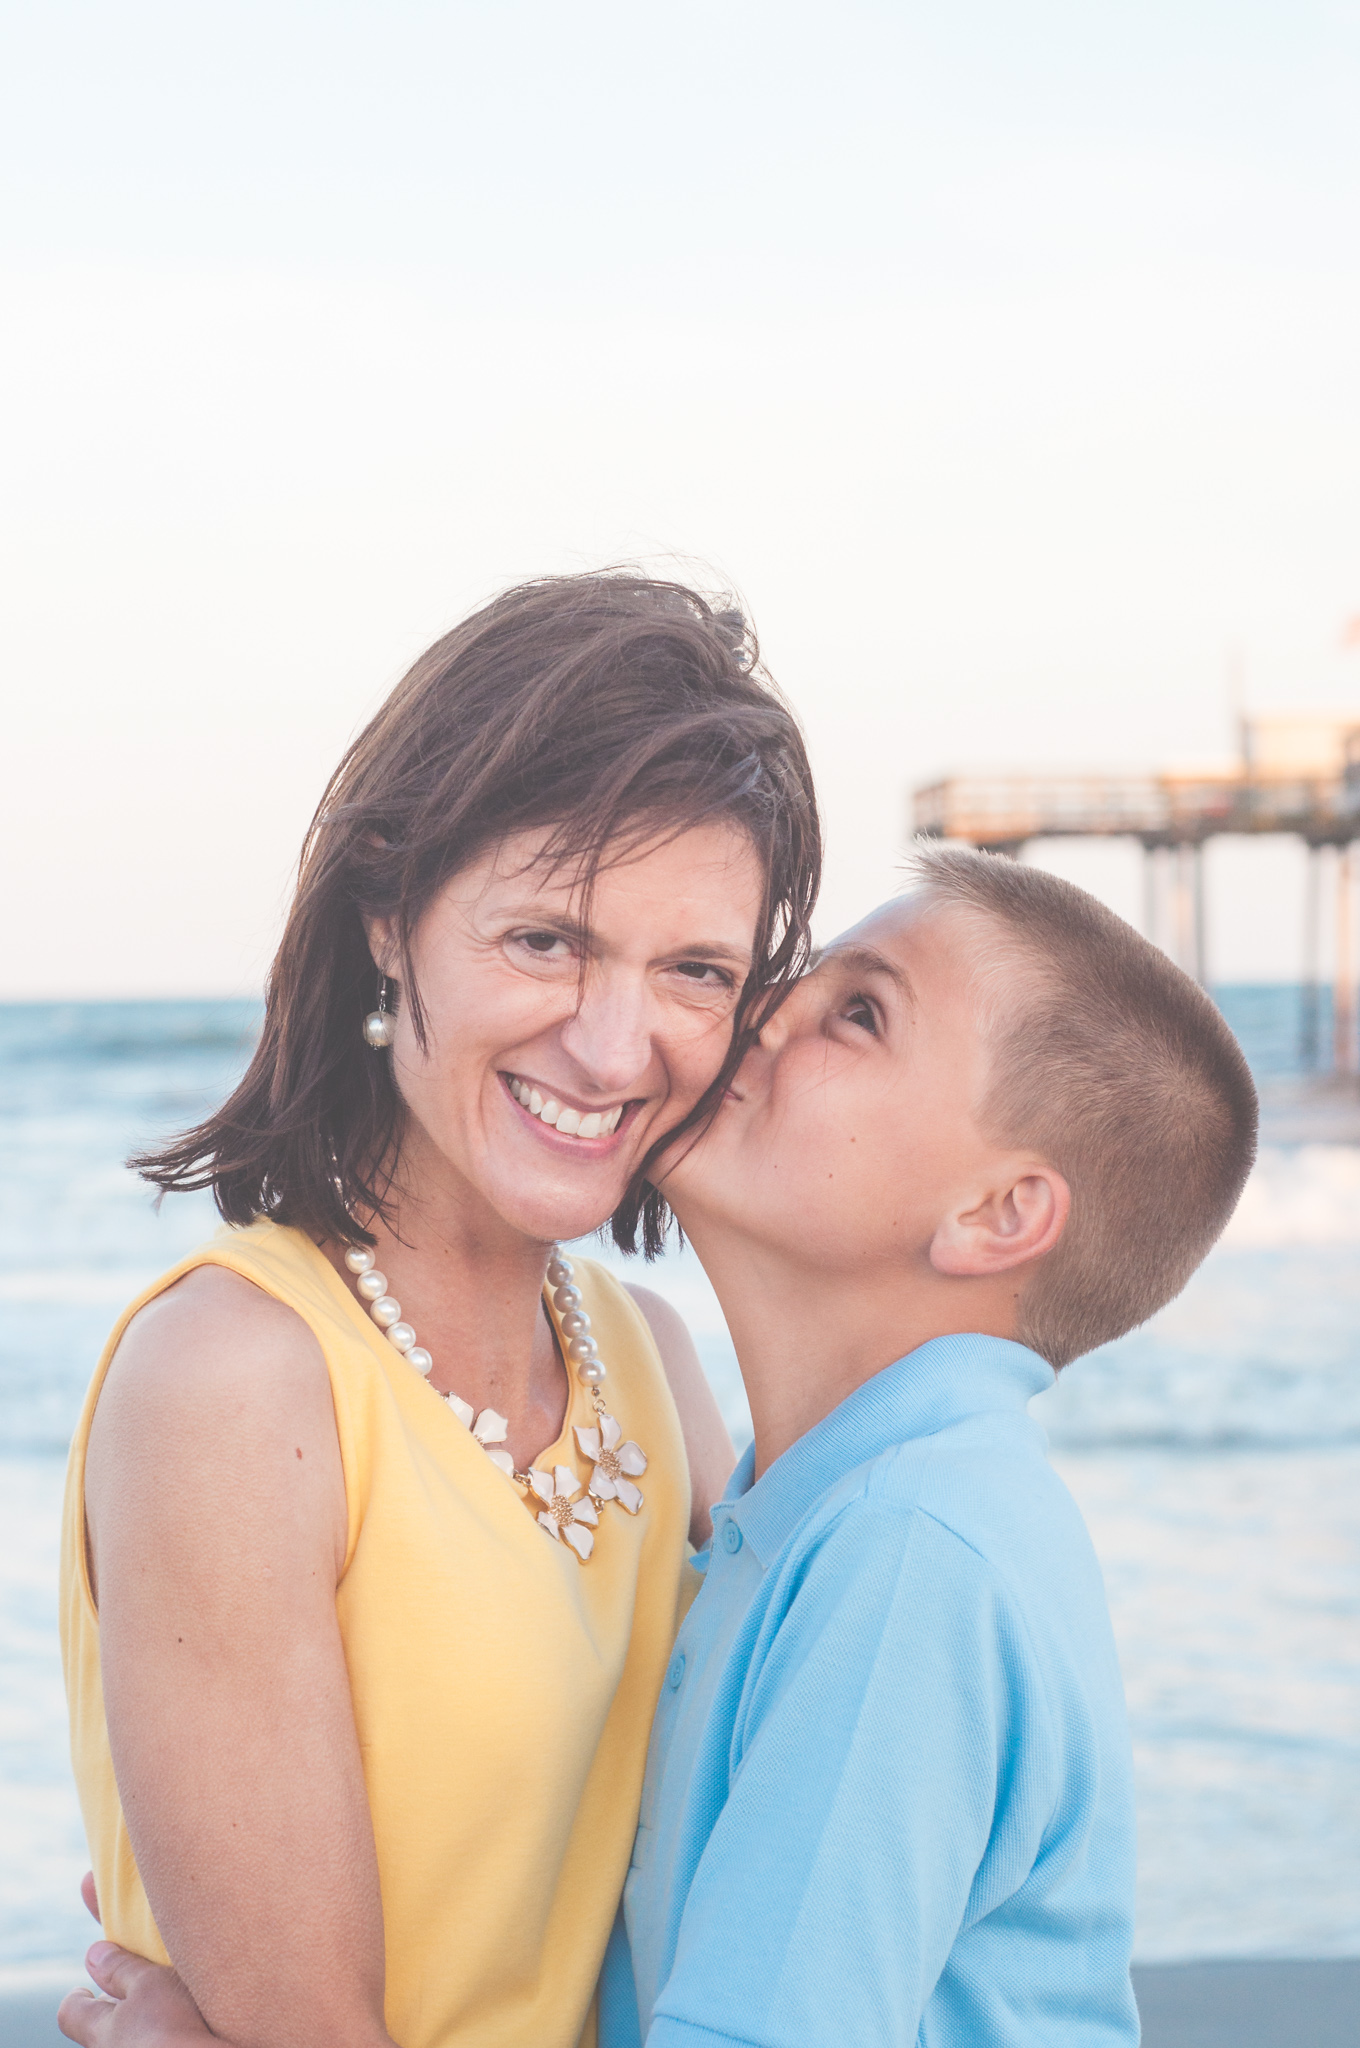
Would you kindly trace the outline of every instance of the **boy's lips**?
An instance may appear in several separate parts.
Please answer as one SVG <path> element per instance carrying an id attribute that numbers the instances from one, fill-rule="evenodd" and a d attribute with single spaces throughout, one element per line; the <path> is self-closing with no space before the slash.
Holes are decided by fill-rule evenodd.
<path id="1" fill-rule="evenodd" d="M 582 1141 L 603 1143 L 614 1136 L 633 1103 L 628 1101 L 596 1107 L 571 1102 L 562 1095 L 519 1075 L 503 1071 L 501 1077 L 509 1093 L 527 1118 L 556 1133 L 578 1143 Z"/>

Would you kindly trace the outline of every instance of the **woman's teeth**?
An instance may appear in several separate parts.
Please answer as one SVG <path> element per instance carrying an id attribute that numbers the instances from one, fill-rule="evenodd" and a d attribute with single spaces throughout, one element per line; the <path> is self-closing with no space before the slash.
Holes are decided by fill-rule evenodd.
<path id="1" fill-rule="evenodd" d="M 616 1129 L 625 1106 L 620 1104 L 606 1112 L 583 1114 L 574 1108 L 560 1104 L 550 1096 L 545 1098 L 539 1091 L 517 1077 L 510 1076 L 508 1084 L 513 1095 L 533 1116 L 562 1133 L 589 1139 L 602 1135 L 610 1135 Z"/>

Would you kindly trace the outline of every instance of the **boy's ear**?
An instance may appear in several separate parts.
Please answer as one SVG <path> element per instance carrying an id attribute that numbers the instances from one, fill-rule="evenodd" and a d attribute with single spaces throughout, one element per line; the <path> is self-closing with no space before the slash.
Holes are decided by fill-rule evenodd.
<path id="1" fill-rule="evenodd" d="M 1072 1202 L 1065 1178 L 1045 1164 L 1027 1161 L 1024 1170 L 1009 1176 L 972 1206 L 951 1211 L 938 1225 L 929 1249 L 930 1264 L 939 1274 L 955 1277 L 982 1277 L 1006 1271 L 1045 1256 L 1057 1242 L 1067 1222 Z"/>

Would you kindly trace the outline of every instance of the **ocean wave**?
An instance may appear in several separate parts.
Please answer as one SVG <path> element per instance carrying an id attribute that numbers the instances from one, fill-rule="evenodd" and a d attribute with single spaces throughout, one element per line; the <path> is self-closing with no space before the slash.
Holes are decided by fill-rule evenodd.
<path id="1" fill-rule="evenodd" d="M 96 1267 L 86 1268 L 0 1272 L 0 1303 L 51 1306 L 95 1306 L 116 1310 L 134 1298 L 156 1277 L 156 1268 L 128 1270 Z"/>
<path id="2" fill-rule="evenodd" d="M 1344 1245 L 1360 1246 L 1360 1145 L 1315 1143 L 1264 1147 L 1221 1242 L 1225 1250 Z"/>
<path id="3" fill-rule="evenodd" d="M 118 1066 L 173 1057 L 207 1055 L 220 1062 L 237 1062 L 248 1055 L 259 1030 L 262 1008 L 256 1000 L 200 1000 L 153 1002 L 0 1004 L 0 1057 L 6 1065 Z"/>

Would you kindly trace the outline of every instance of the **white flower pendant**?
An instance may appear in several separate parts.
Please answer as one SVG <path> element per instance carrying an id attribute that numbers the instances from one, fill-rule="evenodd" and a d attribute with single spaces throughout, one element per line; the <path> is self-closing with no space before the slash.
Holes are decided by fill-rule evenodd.
<path id="1" fill-rule="evenodd" d="M 633 1481 L 647 1471 L 647 1458 L 635 1441 L 622 1441 L 622 1430 L 614 1418 L 601 1410 L 599 1416 L 600 1428 L 575 1428 L 575 1434 L 581 1453 L 593 1461 L 593 1468 L 588 1491 L 601 1500 L 616 1500 L 631 1514 L 637 1515 L 643 1503 L 643 1496 Z"/>
<path id="2" fill-rule="evenodd" d="M 508 1420 L 493 1409 L 488 1408 L 475 1415 L 471 1404 L 451 1393 L 444 1397 L 448 1406 L 481 1445 L 491 1462 L 507 1476 L 514 1477 L 514 1462 L 509 1452 L 495 1447 L 504 1444 L 508 1433 Z"/>
<path id="3" fill-rule="evenodd" d="M 557 1465 L 551 1475 L 537 1467 L 529 1468 L 528 1479 L 534 1494 L 546 1507 L 536 1516 L 540 1527 L 556 1539 L 565 1542 L 583 1562 L 590 1557 L 594 1541 L 593 1529 L 598 1526 L 598 1514 L 588 1495 L 582 1495 L 582 1484 L 577 1474 L 563 1465 Z"/>

